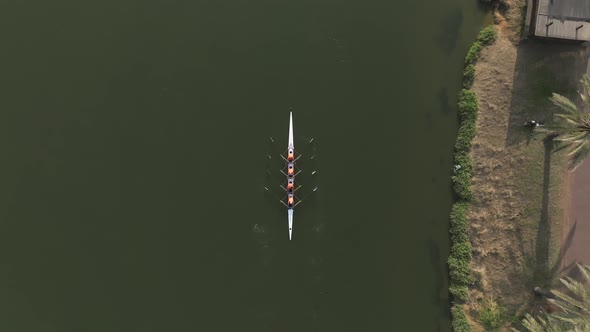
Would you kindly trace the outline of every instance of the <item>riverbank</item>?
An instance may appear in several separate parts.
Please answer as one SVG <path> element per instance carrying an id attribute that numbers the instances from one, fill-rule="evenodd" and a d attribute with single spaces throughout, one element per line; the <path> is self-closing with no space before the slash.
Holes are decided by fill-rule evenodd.
<path id="1" fill-rule="evenodd" d="M 551 142 L 543 140 L 543 134 L 535 134 L 522 125 L 526 120 L 551 121 L 556 108 L 547 100 L 553 91 L 575 98 L 577 83 L 585 67 L 580 45 L 528 40 L 519 43 L 516 37 L 520 31 L 524 0 L 509 1 L 510 8 L 504 15 L 496 14 L 498 37 L 493 44 L 483 49 L 475 66 L 475 76 L 472 89 L 477 96 L 479 107 L 475 136 L 473 140 L 470 154 L 473 161 L 472 191 L 473 199 L 466 213 L 472 249 L 471 269 L 474 283 L 470 286 L 463 309 L 473 331 L 497 330 L 509 332 L 511 324 L 518 325 L 522 314 L 538 304 L 532 292 L 533 286 L 550 287 L 558 279 L 563 255 L 560 251 L 566 194 L 565 181 L 567 174 L 564 152 L 555 152 Z"/>
<path id="2" fill-rule="evenodd" d="M 469 230 L 466 213 L 473 199 L 471 188 L 471 179 L 473 175 L 473 164 L 470 153 L 472 142 L 476 132 L 476 122 L 478 111 L 478 99 L 474 91 L 470 89 L 475 77 L 475 69 L 474 64 L 477 60 L 482 49 L 493 42 L 497 36 L 496 28 L 491 25 L 481 30 L 475 41 L 471 46 L 465 58 L 465 66 L 463 74 L 463 89 L 459 95 L 458 108 L 460 124 L 454 150 L 454 157 L 455 169 L 452 179 L 453 187 L 457 200 L 453 205 L 450 217 L 451 253 L 448 262 L 450 280 L 449 291 L 453 297 L 453 305 L 451 309 L 453 330 L 460 332 L 470 331 L 469 324 L 466 317 L 463 304 L 467 300 L 468 288 L 474 281 L 470 267 L 470 262 L 472 255 L 472 248 L 469 236 Z"/>

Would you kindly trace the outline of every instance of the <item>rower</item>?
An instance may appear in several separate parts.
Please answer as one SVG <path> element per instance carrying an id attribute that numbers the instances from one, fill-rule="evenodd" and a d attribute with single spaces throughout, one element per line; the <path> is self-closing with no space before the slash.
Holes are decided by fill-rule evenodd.
<path id="1" fill-rule="evenodd" d="M 294 168 L 292 164 L 289 164 L 288 169 L 288 174 L 289 176 L 294 175 Z"/>
<path id="2" fill-rule="evenodd" d="M 289 182 L 287 185 L 287 189 L 288 191 L 292 191 L 294 189 L 294 185 L 293 182 Z"/>
<path id="3" fill-rule="evenodd" d="M 294 199 L 293 197 L 289 197 L 288 200 L 288 207 L 293 207 L 294 203 Z"/>
<path id="4" fill-rule="evenodd" d="M 294 154 L 293 150 L 289 150 L 288 153 L 288 155 L 287 160 L 291 162 L 292 161 L 294 160 Z"/>

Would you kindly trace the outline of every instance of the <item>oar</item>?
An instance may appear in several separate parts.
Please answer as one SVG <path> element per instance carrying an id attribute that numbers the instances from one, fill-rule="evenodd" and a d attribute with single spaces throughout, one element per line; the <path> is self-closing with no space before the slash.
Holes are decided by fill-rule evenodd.
<path id="1" fill-rule="evenodd" d="M 319 189 L 317 188 L 319 187 L 315 187 L 312 192 L 307 195 L 296 203 L 293 207 L 295 207 L 306 199 L 310 196 Z"/>
<path id="2" fill-rule="evenodd" d="M 281 199 L 279 199 L 277 195 L 272 191 L 269 188 L 265 187 L 263 188 L 268 192 L 269 192 L 280 202 L 285 206 L 288 207 L 286 203 Z"/>

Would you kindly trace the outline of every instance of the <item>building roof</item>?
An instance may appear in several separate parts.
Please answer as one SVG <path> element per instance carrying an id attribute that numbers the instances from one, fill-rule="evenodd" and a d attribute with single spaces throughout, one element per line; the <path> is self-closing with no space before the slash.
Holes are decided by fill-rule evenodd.
<path id="1" fill-rule="evenodd" d="M 581 40 L 590 41 L 590 1 L 586 0 L 539 0 L 536 16 L 535 35 L 542 37 L 558 38 L 574 40 Z"/>
<path id="2" fill-rule="evenodd" d="M 590 1 L 586 0 L 553 0 L 548 9 L 549 16 L 556 19 L 575 20 L 590 22 Z"/>

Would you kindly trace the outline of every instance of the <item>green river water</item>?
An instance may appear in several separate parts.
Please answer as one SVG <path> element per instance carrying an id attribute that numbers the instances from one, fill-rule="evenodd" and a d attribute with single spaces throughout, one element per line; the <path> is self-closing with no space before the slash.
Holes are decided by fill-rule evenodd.
<path id="1" fill-rule="evenodd" d="M 0 331 L 21 332 L 302 331 L 450 331 L 446 258 L 449 252 L 448 215 L 452 201 L 450 185 L 452 151 L 457 129 L 456 97 L 460 87 L 463 58 L 485 17 L 475 0 L 420 1 L 198 0 L 9 1 L 0 4 L 1 64 L 0 135 Z M 301 160 L 303 191 L 318 185 L 319 190 L 296 208 L 293 241 L 288 240 L 286 209 L 262 187 L 280 190 L 276 177 L 278 154 L 286 148 L 289 108 L 293 107 L 296 146 L 304 156 Z"/>

